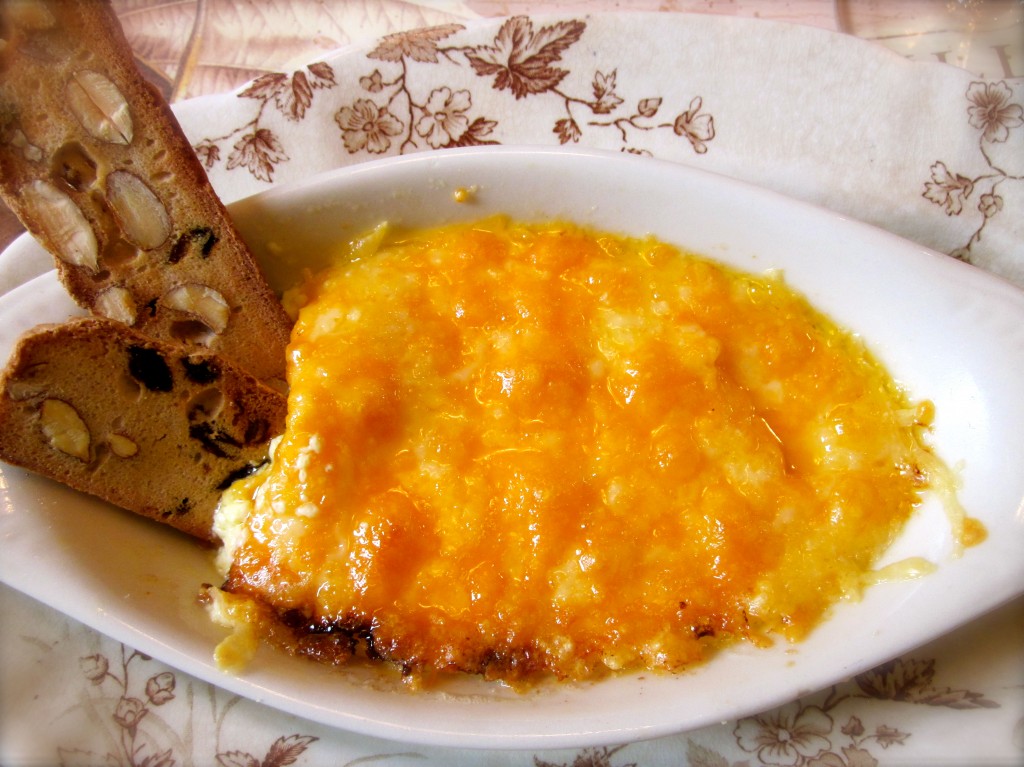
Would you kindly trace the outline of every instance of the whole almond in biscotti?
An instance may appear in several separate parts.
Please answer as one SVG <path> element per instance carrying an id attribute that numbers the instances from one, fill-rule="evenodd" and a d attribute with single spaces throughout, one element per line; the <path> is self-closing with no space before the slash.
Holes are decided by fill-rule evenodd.
<path id="1" fill-rule="evenodd" d="M 0 460 L 25 468 L 205 540 L 212 540 L 213 514 L 221 494 L 232 481 L 252 471 L 267 460 L 269 440 L 283 430 L 286 408 L 285 396 L 215 355 L 152 340 L 115 321 L 93 317 L 35 328 L 20 340 L 0 381 Z"/>
<path id="2" fill-rule="evenodd" d="M 282 379 L 290 322 L 219 201 L 189 143 L 164 100 L 139 74 L 115 15 L 105 0 L 3 0 L 0 4 L 0 194 L 25 225 L 55 257 L 62 280 L 76 301 L 96 314 L 110 317 L 160 339 L 207 347 L 264 380 Z"/>

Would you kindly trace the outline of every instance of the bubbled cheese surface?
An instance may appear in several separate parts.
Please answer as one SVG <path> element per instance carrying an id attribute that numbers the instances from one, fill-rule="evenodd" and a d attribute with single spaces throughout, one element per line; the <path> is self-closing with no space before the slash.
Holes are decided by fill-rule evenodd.
<path id="1" fill-rule="evenodd" d="M 874 562 L 911 514 L 935 461 L 919 439 L 930 409 L 913 406 L 859 342 L 809 306 L 777 276 L 745 276 L 652 240 L 625 239 L 558 223 L 530 226 L 494 219 L 410 235 L 317 276 L 308 283 L 289 352 L 290 418 L 270 468 L 231 490 L 246 512 L 234 522 L 225 590 L 260 607 L 266 635 L 281 637 L 274 624 L 290 626 L 285 643 L 301 644 L 302 635 L 346 637 L 417 676 L 436 670 L 468 671 L 517 683 L 541 673 L 581 680 L 619 669 L 678 670 L 727 640 L 803 636 L 842 597 L 855 596 Z"/>

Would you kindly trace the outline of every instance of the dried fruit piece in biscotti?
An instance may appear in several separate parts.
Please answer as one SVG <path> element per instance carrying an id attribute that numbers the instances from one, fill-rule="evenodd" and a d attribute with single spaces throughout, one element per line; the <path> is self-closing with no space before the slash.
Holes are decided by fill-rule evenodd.
<path id="1" fill-rule="evenodd" d="M 240 369 L 209 353 L 157 342 L 117 322 L 101 318 L 83 318 L 59 325 L 40 326 L 26 334 L 19 342 L 0 381 L 0 460 L 25 468 L 205 540 L 213 540 L 213 512 L 226 485 L 265 463 L 269 440 L 283 430 L 287 398 Z"/>
<path id="2" fill-rule="evenodd" d="M 62 280 L 76 301 L 94 313 L 116 319 L 154 337 L 207 347 L 265 380 L 283 378 L 290 322 L 208 181 L 205 172 L 165 101 L 139 74 L 114 12 L 103 0 L 7 0 L 0 4 L 0 194 L 25 225 L 54 255 Z"/>

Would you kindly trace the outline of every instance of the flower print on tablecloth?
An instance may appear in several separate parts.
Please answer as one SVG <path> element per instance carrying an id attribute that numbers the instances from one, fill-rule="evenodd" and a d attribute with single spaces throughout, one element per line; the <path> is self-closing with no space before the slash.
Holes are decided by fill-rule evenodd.
<path id="1" fill-rule="evenodd" d="M 90 719 L 106 728 L 109 743 L 118 745 L 105 755 L 81 748 L 60 748 L 58 754 L 62 767 L 90 763 L 102 759 L 105 764 L 136 766 L 168 767 L 174 763 L 174 751 L 179 744 L 169 739 L 159 726 L 149 726 L 161 717 L 155 710 L 175 699 L 176 676 L 170 671 L 160 671 L 149 677 L 141 688 L 133 677 L 133 668 L 151 659 L 136 651 L 132 651 L 122 645 L 120 661 L 115 667 L 104 653 L 96 653 L 79 658 L 79 668 L 97 694 L 84 697 L 81 707 L 87 710 Z"/>
<path id="2" fill-rule="evenodd" d="M 1024 174 L 1008 169 L 993 156 L 994 145 L 1006 144 L 1012 131 L 1024 125 L 1024 106 L 1013 101 L 1013 91 L 1005 81 L 993 82 L 975 82 L 971 83 L 966 92 L 968 124 L 979 131 L 978 147 L 986 168 L 982 173 L 967 175 L 950 169 L 944 161 L 935 161 L 930 168 L 930 180 L 925 182 L 922 196 L 942 209 L 947 216 L 971 215 L 973 209 L 981 214 L 979 222 L 964 244 L 949 254 L 966 262 L 973 262 L 972 249 L 982 238 L 986 227 L 994 217 L 1003 214 L 1006 200 L 1000 190 L 1003 184 L 1024 182 Z"/>
<path id="3" fill-rule="evenodd" d="M 904 743 L 911 734 L 883 724 L 870 733 L 858 717 L 851 715 L 837 730 L 834 718 L 822 708 L 794 701 L 766 714 L 740 720 L 734 731 L 736 743 L 742 751 L 754 754 L 760 764 L 776 767 L 874 767 L 880 763 L 869 749 L 873 743 L 885 748 Z M 691 764 L 700 764 L 699 760 L 691 758 Z"/>
<path id="4" fill-rule="evenodd" d="M 182 699 L 178 695 L 177 673 L 169 670 L 157 670 L 141 682 L 138 676 L 140 665 L 154 663 L 148 656 L 120 644 L 120 661 L 113 664 L 107 654 L 98 652 L 79 658 L 78 665 L 82 675 L 89 684 L 89 692 L 78 696 L 78 703 L 62 715 L 66 716 L 77 710 L 89 723 L 93 741 L 58 747 L 57 762 L 61 767 L 91 767 L 102 764 L 108 767 L 175 767 L 184 763 L 187 754 L 196 747 L 189 736 L 196 730 L 194 699 L 194 689 L 188 689 Z M 222 767 L 283 767 L 294 763 L 318 738 L 314 736 L 293 734 L 276 737 L 261 757 L 242 749 L 223 748 L 215 754 L 201 755 L 201 762 Z M 223 717 L 230 705 L 230 701 L 221 713 L 213 717 L 218 730 L 223 724 Z M 106 743 L 106 749 L 96 748 L 99 743 Z M 176 709 L 164 714 L 164 707 Z"/>
<path id="5" fill-rule="evenodd" d="M 617 753 L 628 747 L 621 745 L 616 747 L 585 748 L 574 755 L 571 761 L 550 761 L 534 756 L 533 763 L 535 767 L 639 767 L 638 762 L 623 762 L 613 759 Z"/>
<path id="6" fill-rule="evenodd" d="M 322 61 L 290 74 L 276 73 L 260 76 L 236 95 L 256 102 L 253 119 L 219 136 L 202 138 L 193 147 L 208 171 L 224 159 L 226 170 L 247 170 L 257 181 L 273 183 L 275 168 L 303 149 L 299 131 L 284 136 L 268 125 L 264 113 L 273 108 L 291 124 L 304 121 L 318 91 L 337 90 L 332 110 L 337 135 L 345 151 L 354 160 L 421 151 L 536 140 L 545 135 L 562 145 L 585 143 L 637 154 L 652 154 L 637 138 L 657 131 L 687 142 L 695 154 L 705 154 L 715 136 L 714 117 L 704 109 L 703 98 L 695 94 L 678 114 L 665 114 L 663 96 L 643 93 L 631 101 L 618 88 L 619 62 L 604 62 L 590 75 L 589 92 L 576 92 L 565 84 L 574 67 L 564 58 L 586 35 L 587 21 L 572 18 L 540 26 L 524 15 L 506 19 L 490 39 L 475 42 L 473 38 L 492 29 L 484 26 L 473 32 L 459 23 L 389 34 L 364 54 L 373 65 L 343 80 L 332 65 Z M 496 96 L 503 98 L 500 118 L 479 106 Z M 544 99 L 544 109 L 536 109 L 537 99 Z"/>
<path id="7" fill-rule="evenodd" d="M 39 730 L 53 736 L 53 763 L 66 767 L 185 767 L 190 764 L 217 767 L 282 767 L 286 764 L 352 766 L 370 763 L 452 765 L 477 764 L 476 757 L 446 749 L 421 750 L 361 737 L 276 713 L 170 668 L 115 641 L 96 636 L 83 628 L 77 634 L 59 628 L 18 638 L 33 650 L 24 663 L 46 669 L 53 687 L 35 681 L 21 693 L 26 707 L 45 700 L 45 711 L 36 716 Z M 724 724 L 661 739 L 653 751 L 647 742 L 543 752 L 520 751 L 500 762 L 508 767 L 651 767 L 669 763 L 689 767 L 749 767 L 784 764 L 793 767 L 876 767 L 880 764 L 915 764 L 914 758 L 934 746 L 936 731 L 919 712 L 941 708 L 946 729 L 972 728 L 986 711 L 1014 713 L 1020 684 L 989 681 L 982 692 L 954 682 L 969 676 L 948 651 L 943 655 L 907 656 L 882 664 L 851 679 L 768 712 Z M 984 632 L 1010 633 L 1009 645 L 1021 634 L 1017 619 L 984 626 Z M 1017 730 L 1005 736 L 1018 737 L 1024 723 Z"/>
<path id="8" fill-rule="evenodd" d="M 799 699 L 765 713 L 741 719 L 733 726 L 732 735 L 740 754 L 755 758 L 755 764 L 773 767 L 878 767 L 880 752 L 896 746 L 905 746 L 912 733 L 888 721 L 869 727 L 864 722 L 874 713 L 870 701 L 890 701 L 961 710 L 999 708 L 1000 704 L 975 691 L 935 686 L 936 664 L 934 659 L 898 658 L 858 675 L 850 682 L 834 686 L 811 702 Z M 722 752 L 687 738 L 687 756 L 690 767 L 739 767 L 751 764 L 747 759 L 731 763 Z M 887 709 L 886 718 L 894 715 Z"/>
<path id="9" fill-rule="evenodd" d="M 685 748 L 686 767 L 877 767 L 884 762 L 887 749 L 906 746 L 913 733 L 893 723 L 899 714 L 891 709 L 876 709 L 884 712 L 884 720 L 871 726 L 866 723 L 877 715 L 873 702 L 888 701 L 961 710 L 998 708 L 1000 704 L 975 691 L 936 686 L 936 661 L 931 659 L 899 658 L 863 673 L 846 683 L 834 686 L 811 698 L 795 700 L 771 711 L 741 719 L 720 731 L 729 733 L 729 738 L 706 740 L 706 733 L 692 733 L 680 736 Z M 534 757 L 534 767 L 646 767 L 647 763 L 637 757 L 638 750 L 634 744 L 608 748 L 588 748 L 577 751 L 572 758 L 555 760 Z"/>

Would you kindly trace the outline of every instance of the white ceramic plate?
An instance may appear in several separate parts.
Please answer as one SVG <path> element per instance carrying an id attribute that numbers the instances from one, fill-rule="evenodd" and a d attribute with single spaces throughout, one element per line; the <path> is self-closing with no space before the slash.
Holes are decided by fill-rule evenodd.
<path id="1" fill-rule="evenodd" d="M 166 529 L 6 466 L 0 470 L 0 579 L 90 626 L 186 672 L 285 711 L 362 733 L 427 744 L 498 748 L 548 748 L 605 744 L 661 735 L 761 711 L 856 674 L 973 619 L 1024 591 L 1024 403 L 1020 376 L 1024 368 L 1024 294 L 984 273 L 877 230 L 727 179 L 653 160 L 589 152 L 492 148 L 424 154 L 355 166 L 237 203 L 231 212 L 277 284 L 287 283 L 295 268 L 383 219 L 415 227 L 503 212 L 522 219 L 560 217 L 621 232 L 656 236 L 749 270 L 784 269 L 789 282 L 843 324 L 858 331 L 916 398 L 931 398 L 938 409 L 933 443 L 948 463 L 962 466 L 962 502 L 989 528 L 989 539 L 953 559 L 948 525 L 937 501 L 927 502 L 890 555 L 916 554 L 940 563 L 939 571 L 921 580 L 875 586 L 860 603 L 843 605 L 803 643 L 760 650 L 742 645 L 691 671 L 677 676 L 632 675 L 592 684 L 555 685 L 522 695 L 469 678 L 437 691 L 409 694 L 370 670 L 333 671 L 264 650 L 244 676 L 228 676 L 214 667 L 210 654 L 221 635 L 194 600 L 201 583 L 215 581 L 211 552 Z M 51 272 L 0 298 L 0 354 L 6 355 L 15 336 L 30 324 L 64 318 L 74 310 Z M 14 245 L 16 257 L 33 257 L 35 244 L 24 238 Z M 469 202 L 455 202 L 458 188 L 473 190 Z"/>

